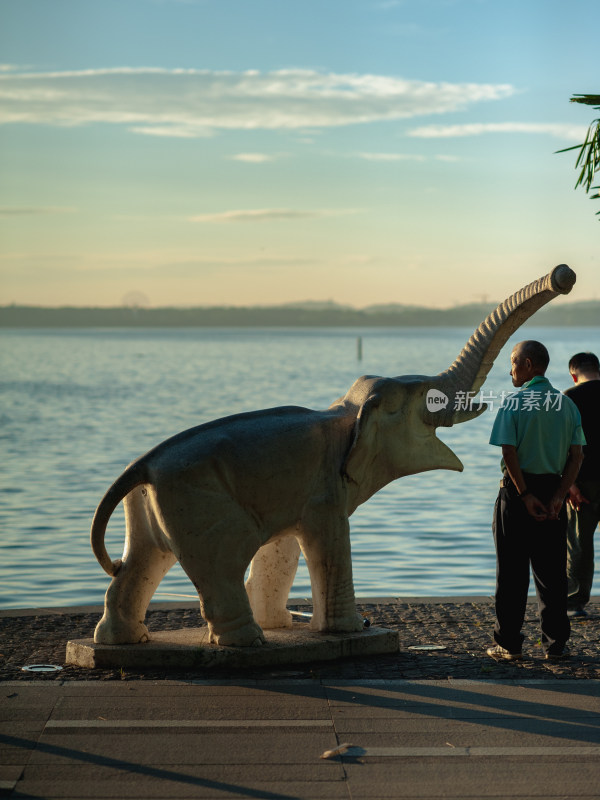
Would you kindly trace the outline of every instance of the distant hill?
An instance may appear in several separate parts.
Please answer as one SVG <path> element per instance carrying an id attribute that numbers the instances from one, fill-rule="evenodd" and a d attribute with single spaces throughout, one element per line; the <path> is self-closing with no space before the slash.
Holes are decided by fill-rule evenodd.
<path id="1" fill-rule="evenodd" d="M 380 305 L 359 309 L 337 304 L 331 301 L 308 301 L 279 306 L 247 307 L 147 308 L 125 307 L 102 308 L 96 307 L 62 307 L 58 308 L 12 305 L 0 307 L 0 327 L 9 328 L 171 327 L 434 327 L 476 327 L 496 305 L 492 303 L 476 303 L 443 309 L 391 304 Z M 536 324 L 548 326 L 600 326 L 600 300 L 571 303 L 549 304 L 535 315 Z"/>

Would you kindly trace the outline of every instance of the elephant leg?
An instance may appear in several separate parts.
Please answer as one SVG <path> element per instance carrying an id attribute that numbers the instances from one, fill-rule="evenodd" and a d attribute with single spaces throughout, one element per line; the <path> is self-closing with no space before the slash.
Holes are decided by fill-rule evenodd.
<path id="1" fill-rule="evenodd" d="M 125 500 L 126 527 L 126 550 L 120 570 L 113 578 L 106 593 L 104 615 L 95 629 L 94 642 L 106 644 L 119 644 L 145 642 L 150 638 L 144 622 L 148 606 L 159 583 L 176 561 L 175 555 L 171 551 L 159 546 L 161 535 L 152 516 L 148 511 L 141 490 L 135 490 Z"/>
<path id="2" fill-rule="evenodd" d="M 300 547 L 295 536 L 290 534 L 262 546 L 252 560 L 249 575 L 245 585 L 255 620 L 265 629 L 288 628 L 292 627 L 292 614 L 286 609 L 287 601 L 297 569 L 300 552 Z"/>
<path id="3" fill-rule="evenodd" d="M 328 515 L 320 513 L 310 525 L 306 526 L 301 539 L 302 548 L 307 564 L 311 579 L 313 606 L 313 614 L 310 626 L 313 630 L 337 632 L 348 632 L 361 631 L 364 625 L 362 617 L 356 612 L 352 570 L 348 519 L 341 517 L 337 511 Z"/>
<path id="4" fill-rule="evenodd" d="M 249 563 L 261 544 L 256 524 L 244 510 L 240 509 L 221 519 L 200 535 L 190 532 L 179 544 L 179 559 L 182 567 L 195 586 L 199 595 L 201 611 L 209 627 L 209 641 L 219 645 L 243 647 L 261 645 L 264 641 L 264 635 L 260 626 L 255 622 L 248 597 L 244 587 L 244 576 Z"/>

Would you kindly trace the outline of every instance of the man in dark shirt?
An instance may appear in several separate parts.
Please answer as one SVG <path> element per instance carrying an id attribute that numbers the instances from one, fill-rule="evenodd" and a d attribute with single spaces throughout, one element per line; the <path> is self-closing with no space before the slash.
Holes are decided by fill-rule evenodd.
<path id="1" fill-rule="evenodd" d="M 570 617 L 587 617 L 587 612 L 584 607 L 589 602 L 594 572 L 594 554 L 593 537 L 600 518 L 600 364 L 597 356 L 590 352 L 574 354 L 569 363 L 569 370 L 575 385 L 564 392 L 578 407 L 587 444 L 583 446 L 584 458 L 578 477 L 570 490 L 567 507 L 568 519 L 567 539 L 568 553 L 567 571 L 569 588 L 568 613 Z"/>

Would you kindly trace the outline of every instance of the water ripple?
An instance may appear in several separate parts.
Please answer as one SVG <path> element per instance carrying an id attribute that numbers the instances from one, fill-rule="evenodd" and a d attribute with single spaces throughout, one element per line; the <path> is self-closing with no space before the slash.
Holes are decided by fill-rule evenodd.
<path id="1" fill-rule="evenodd" d="M 360 374 L 400 375 L 413 373 L 436 374 L 451 364 L 472 331 L 464 329 L 410 330 L 185 330 L 0 331 L 0 393 L 2 458 L 0 462 L 0 607 L 54 606 L 101 602 L 109 580 L 92 556 L 88 533 L 94 510 L 105 490 L 129 462 L 172 434 L 223 415 L 278 405 L 296 404 L 323 409 L 343 393 Z M 466 465 L 463 473 L 436 471 L 404 478 L 383 489 L 350 519 L 355 589 L 359 595 L 492 594 L 495 580 L 495 562 L 490 517 L 499 481 L 499 451 L 487 444 L 493 416 L 490 411 L 467 424 L 437 432 Z M 528 334 L 547 342 L 552 356 L 550 379 L 559 388 L 568 385 L 566 365 L 573 352 L 590 349 L 590 329 L 531 330 Z M 500 356 L 486 383 L 486 392 L 510 389 L 507 373 L 510 343 Z M 109 523 L 106 540 L 110 555 L 120 556 L 123 545 L 123 507 L 118 508 Z M 193 594 L 193 586 L 177 564 L 159 586 L 160 593 Z M 303 559 L 291 594 L 298 597 L 310 596 L 310 579 Z M 356 362 L 356 337 L 362 335 L 364 360 Z"/>

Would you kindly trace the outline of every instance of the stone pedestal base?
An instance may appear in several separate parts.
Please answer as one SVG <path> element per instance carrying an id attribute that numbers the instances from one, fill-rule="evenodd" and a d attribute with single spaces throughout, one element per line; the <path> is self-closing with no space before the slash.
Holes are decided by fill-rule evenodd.
<path id="1" fill-rule="evenodd" d="M 208 632 L 206 628 L 195 629 L 191 628 L 172 631 L 152 632 L 150 642 L 138 644 L 113 645 L 97 644 L 91 639 L 68 641 L 65 663 L 87 668 L 118 668 L 138 670 L 151 669 L 238 669 L 279 666 L 395 652 L 399 651 L 399 635 L 397 631 L 375 627 L 356 633 L 324 634 L 308 630 L 308 625 L 294 623 L 293 629 L 265 631 L 266 643 L 259 647 L 222 647 L 207 642 Z"/>

